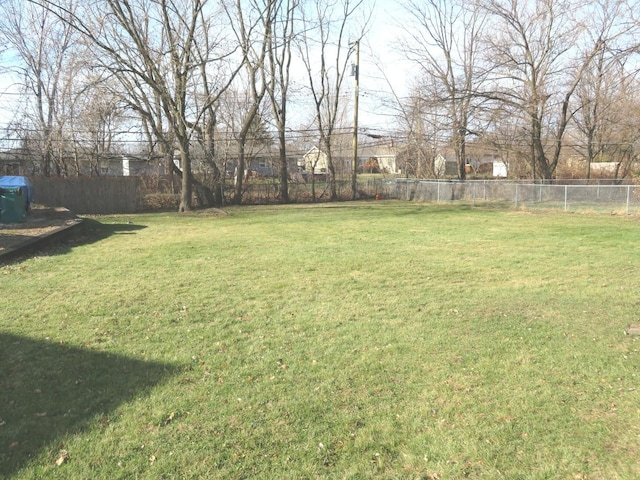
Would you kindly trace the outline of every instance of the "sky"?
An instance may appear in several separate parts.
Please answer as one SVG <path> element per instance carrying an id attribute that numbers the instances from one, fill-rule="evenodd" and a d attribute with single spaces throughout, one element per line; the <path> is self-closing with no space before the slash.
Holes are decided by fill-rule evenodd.
<path id="1" fill-rule="evenodd" d="M 371 11 L 370 23 L 360 42 L 359 74 L 359 130 L 384 133 L 397 129 L 396 112 L 390 106 L 396 95 L 401 98 L 406 97 L 409 90 L 411 66 L 399 50 L 398 41 L 403 33 L 401 28 L 403 13 L 399 6 L 401 2 L 397 0 L 364 0 L 363 11 Z M 355 83 L 352 76 L 346 78 L 343 86 L 345 99 L 348 103 L 347 109 L 349 112 L 346 116 L 351 120 Z M 355 56 L 351 59 L 355 62 Z"/>
<path id="2" fill-rule="evenodd" d="M 16 85 L 14 76 L 6 72 L 0 72 L 0 128 L 5 128 L 13 115 L 13 112 L 16 108 L 16 103 L 18 99 L 18 88 Z"/>
<path id="3" fill-rule="evenodd" d="M 412 79 L 411 66 L 399 50 L 398 43 L 403 34 L 401 26 L 403 15 L 399 0 L 378 0 L 373 8 L 371 27 L 363 39 L 360 57 L 360 118 L 359 125 L 363 128 L 377 129 L 383 131 L 396 128 L 395 117 L 390 117 L 394 112 L 381 105 L 394 100 L 394 95 L 403 98 L 407 96 Z"/>

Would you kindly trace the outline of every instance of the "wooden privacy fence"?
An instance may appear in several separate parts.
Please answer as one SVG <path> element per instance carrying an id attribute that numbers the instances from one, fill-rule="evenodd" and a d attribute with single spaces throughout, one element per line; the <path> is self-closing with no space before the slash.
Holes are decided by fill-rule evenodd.
<path id="1" fill-rule="evenodd" d="M 142 205 L 142 198 L 139 178 L 134 176 L 112 177 L 103 176 L 99 177 L 77 177 L 72 178 L 52 177 L 30 177 L 34 190 L 34 201 L 39 204 L 57 207 L 64 207 L 78 214 L 100 214 L 133 213 L 140 210 Z"/>
<path id="2" fill-rule="evenodd" d="M 177 210 L 180 199 L 179 193 L 180 187 L 172 188 L 173 179 L 169 177 L 109 176 L 98 177 L 30 177 L 34 188 L 34 202 L 53 207 L 64 207 L 78 214 L 111 214 L 161 210 Z M 275 204 L 280 202 L 278 184 L 272 181 L 253 181 L 245 183 L 242 204 Z M 289 195 L 291 203 L 310 203 L 314 201 L 310 183 L 290 182 L 289 187 Z M 377 192 L 378 184 L 366 181 L 358 183 L 358 198 L 373 198 Z M 317 181 L 315 185 L 316 201 L 321 202 L 329 201 L 329 189 L 327 181 Z M 336 187 L 339 200 L 351 200 L 351 182 L 338 181 Z M 224 185 L 225 196 L 225 205 L 232 203 L 234 193 L 233 184 Z M 194 195 L 194 206 L 198 204 Z"/>

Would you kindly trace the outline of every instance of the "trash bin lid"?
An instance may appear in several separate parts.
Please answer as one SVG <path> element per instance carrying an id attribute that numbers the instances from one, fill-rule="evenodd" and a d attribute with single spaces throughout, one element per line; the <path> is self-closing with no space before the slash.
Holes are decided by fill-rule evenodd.
<path id="1" fill-rule="evenodd" d="M 27 209 L 33 201 L 33 189 L 30 181 L 27 177 L 21 176 L 0 176 L 0 189 L 5 188 L 21 188 L 26 191 L 27 199 Z"/>

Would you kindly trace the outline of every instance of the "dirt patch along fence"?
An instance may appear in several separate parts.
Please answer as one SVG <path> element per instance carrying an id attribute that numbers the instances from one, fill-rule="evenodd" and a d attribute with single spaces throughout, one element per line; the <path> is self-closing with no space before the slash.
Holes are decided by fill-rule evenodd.
<path id="1" fill-rule="evenodd" d="M 30 177 L 34 188 L 34 201 L 39 204 L 66 208 L 77 214 L 99 214 L 134 213 L 140 210 L 142 206 L 142 198 L 139 178 L 134 176 L 122 177 L 76 177 L 72 178 L 52 177 Z"/>

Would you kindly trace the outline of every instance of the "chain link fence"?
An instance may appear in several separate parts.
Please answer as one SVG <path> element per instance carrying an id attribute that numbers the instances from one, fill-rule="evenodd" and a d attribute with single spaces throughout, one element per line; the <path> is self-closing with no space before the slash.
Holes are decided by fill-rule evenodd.
<path id="1" fill-rule="evenodd" d="M 613 184 L 606 182 L 560 184 L 546 183 L 529 183 L 493 180 L 449 181 L 405 179 L 385 179 L 380 181 L 378 189 L 383 196 L 411 201 L 434 202 L 467 202 L 475 204 L 490 203 L 502 203 L 517 208 L 530 208 L 557 209 L 567 211 L 588 211 L 640 215 L 640 186 L 631 184 Z"/>

